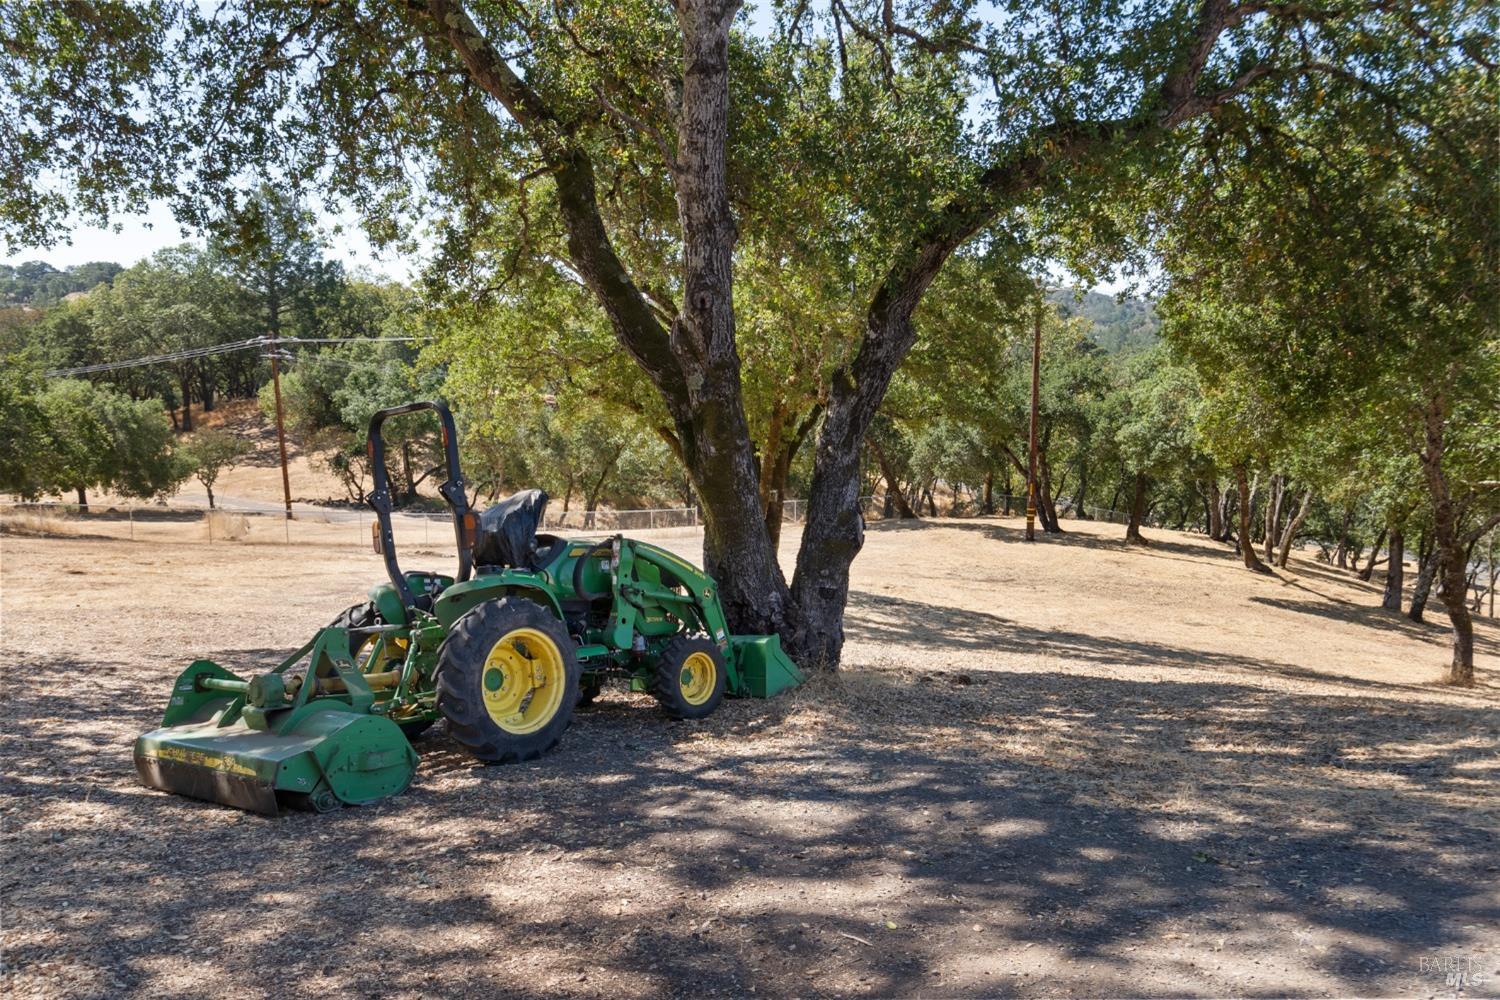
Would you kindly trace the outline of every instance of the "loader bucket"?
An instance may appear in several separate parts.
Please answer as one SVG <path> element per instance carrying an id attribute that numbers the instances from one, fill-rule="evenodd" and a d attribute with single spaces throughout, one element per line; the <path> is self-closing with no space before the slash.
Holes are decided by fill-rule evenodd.
<path id="1" fill-rule="evenodd" d="M 760 698 L 769 698 L 784 690 L 800 685 L 807 679 L 781 648 L 779 635 L 763 636 L 732 636 L 731 641 L 741 688 L 736 694 Z"/>
<path id="2" fill-rule="evenodd" d="M 207 661 L 198 661 L 180 677 L 163 727 L 138 737 L 133 753 L 140 780 L 148 787 L 270 815 L 289 807 L 328 811 L 342 805 L 362 805 L 400 793 L 411 783 L 418 758 L 397 724 L 384 717 L 341 710 L 339 702 L 305 707 L 269 729 L 252 728 L 240 714 L 238 698 L 202 698 L 197 678 L 212 677 L 232 681 L 233 675 Z"/>

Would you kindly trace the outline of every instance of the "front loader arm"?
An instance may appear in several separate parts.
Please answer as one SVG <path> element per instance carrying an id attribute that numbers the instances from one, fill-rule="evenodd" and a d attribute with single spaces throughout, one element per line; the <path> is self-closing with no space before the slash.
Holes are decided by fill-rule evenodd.
<path id="1" fill-rule="evenodd" d="M 634 550 L 634 558 L 659 568 L 668 578 L 677 580 L 687 591 L 686 596 L 662 587 L 659 593 L 638 583 L 634 586 L 643 591 L 643 595 L 666 604 L 678 602 L 691 602 L 712 640 L 723 648 L 727 648 L 729 630 L 714 581 L 700 570 L 664 549 L 642 542 L 627 542 Z"/>

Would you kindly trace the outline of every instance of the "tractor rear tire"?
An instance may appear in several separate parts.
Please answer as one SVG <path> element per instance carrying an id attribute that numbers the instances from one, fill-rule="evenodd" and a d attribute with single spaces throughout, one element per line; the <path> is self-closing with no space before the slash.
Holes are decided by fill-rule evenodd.
<path id="1" fill-rule="evenodd" d="M 449 734 L 479 760 L 498 763 L 533 760 L 555 747 L 570 724 L 579 693 L 581 670 L 576 657 L 576 646 L 563 623 L 539 603 L 519 597 L 508 597 L 478 604 L 455 623 L 440 648 L 435 676 L 437 709 L 448 722 Z"/>
<path id="2" fill-rule="evenodd" d="M 652 686 L 652 693 L 668 714 L 677 719 L 702 719 L 717 709 L 724 698 L 727 681 L 725 660 L 717 645 L 705 637 L 681 635 L 670 640 L 663 648 L 658 660 Z"/>

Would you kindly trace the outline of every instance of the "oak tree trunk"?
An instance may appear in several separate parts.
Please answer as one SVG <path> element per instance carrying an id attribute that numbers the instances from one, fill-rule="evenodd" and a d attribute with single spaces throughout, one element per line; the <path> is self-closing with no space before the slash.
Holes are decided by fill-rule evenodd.
<path id="1" fill-rule="evenodd" d="M 896 516 L 902 519 L 915 519 L 919 517 L 912 508 L 899 484 L 896 474 L 884 451 L 874 438 L 866 438 L 865 443 L 875 458 L 885 483 L 885 498 L 888 505 L 894 506 Z"/>
<path id="2" fill-rule="evenodd" d="M 1137 472 L 1134 478 L 1133 495 L 1129 520 L 1125 537 L 1126 543 L 1145 545 L 1148 543 L 1140 533 L 1141 522 L 1145 512 L 1148 482 L 1146 476 L 1142 472 Z"/>
<path id="3" fill-rule="evenodd" d="M 1082 520 L 1090 520 L 1085 508 L 1086 497 L 1088 482 L 1088 466 L 1086 462 L 1080 461 L 1080 478 L 1078 488 L 1073 497 L 1073 517 Z"/>
<path id="4" fill-rule="evenodd" d="M 1394 529 L 1389 533 L 1387 571 L 1382 601 L 1382 607 L 1387 610 L 1399 612 L 1401 608 L 1401 602 L 1404 579 L 1404 535 L 1400 529 Z"/>
<path id="5" fill-rule="evenodd" d="M 1264 517 L 1263 533 L 1264 559 L 1267 563 L 1273 562 L 1275 557 L 1275 548 L 1280 526 L 1280 516 L 1284 486 L 1284 478 L 1279 474 L 1272 474 L 1269 479 Z"/>
<path id="6" fill-rule="evenodd" d="M 1051 485 L 1050 464 L 1047 458 L 1047 448 L 1050 443 L 1051 426 L 1049 426 L 1043 436 L 1043 441 L 1038 450 L 1038 478 L 1037 499 L 1038 517 L 1042 524 L 1044 532 L 1048 534 L 1059 534 L 1063 533 L 1056 510 Z"/>
<path id="7" fill-rule="evenodd" d="M 1268 571 L 1256 554 L 1251 537 L 1251 494 L 1245 466 L 1241 464 L 1236 464 L 1234 470 L 1239 497 L 1239 547 L 1245 567 L 1250 570 L 1263 573 Z"/>
<path id="8" fill-rule="evenodd" d="M 1358 574 L 1359 578 L 1364 581 L 1369 581 L 1373 575 L 1373 571 L 1378 562 L 1381 546 L 1385 543 L 1387 535 L 1387 529 L 1382 527 L 1371 549 L 1370 557 L 1365 566 Z"/>
<path id="9" fill-rule="evenodd" d="M 183 374 L 179 379 L 182 409 L 182 418 L 180 424 L 181 430 L 186 433 L 192 432 L 194 428 L 191 411 L 191 380 L 189 375 Z"/>
<path id="10" fill-rule="evenodd" d="M 1207 522 L 1207 529 L 1210 538 L 1217 541 L 1222 540 L 1224 531 L 1224 519 L 1223 502 L 1218 482 L 1216 478 L 1209 481 L 1209 486 L 1206 499 L 1208 513 Z"/>
<path id="11" fill-rule="evenodd" d="M 1435 577 L 1439 568 L 1438 549 L 1434 546 L 1427 549 L 1419 563 L 1418 572 L 1413 585 L 1411 598 L 1407 615 L 1410 620 L 1421 623 L 1424 619 L 1425 609 Z"/>
<path id="12" fill-rule="evenodd" d="M 1280 542 L 1276 565 L 1282 568 L 1287 567 L 1291 547 L 1308 516 L 1313 493 L 1311 489 L 1306 489 L 1296 512 L 1283 531 Z"/>
<path id="13" fill-rule="evenodd" d="M 1444 397 L 1438 393 L 1430 402 L 1425 413 L 1424 428 L 1425 446 L 1421 454 L 1422 465 L 1433 504 L 1435 550 L 1443 581 L 1439 594 L 1448 613 L 1453 633 L 1453 645 L 1447 683 L 1471 687 L 1474 683 L 1474 646 L 1473 625 L 1464 592 L 1468 540 L 1460 537 L 1459 517 L 1448 485 L 1443 465 L 1447 413 Z"/>

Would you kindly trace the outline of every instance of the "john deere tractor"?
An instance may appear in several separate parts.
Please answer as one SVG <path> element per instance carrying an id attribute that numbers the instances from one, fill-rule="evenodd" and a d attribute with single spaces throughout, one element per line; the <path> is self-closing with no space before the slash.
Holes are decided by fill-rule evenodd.
<path id="1" fill-rule="evenodd" d="M 245 679 L 209 660 L 197 660 L 177 678 L 161 727 L 140 737 L 134 746 L 137 771 L 147 786 L 267 813 L 293 806 L 319 811 L 374 802 L 401 793 L 412 782 L 418 759 L 410 742 L 440 719 L 453 739 L 481 761 L 502 763 L 534 759 L 558 745 L 578 704 L 590 702 L 612 679 L 654 696 L 669 717 L 698 720 L 712 713 L 726 696 L 769 697 L 803 679 L 774 636 L 730 635 L 712 578 L 663 548 L 624 537 L 566 538 L 537 532 L 548 498 L 538 490 L 525 491 L 477 515 L 469 509 L 452 415 L 444 403 L 426 400 L 380 411 L 371 419 L 367 444 L 373 477 L 373 546 L 383 557 L 388 578 L 269 672 Z M 459 558 L 455 574 L 402 570 L 395 551 L 382 426 L 392 416 L 426 410 L 437 414 L 448 474 L 439 491 L 451 510 Z"/>

